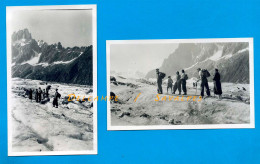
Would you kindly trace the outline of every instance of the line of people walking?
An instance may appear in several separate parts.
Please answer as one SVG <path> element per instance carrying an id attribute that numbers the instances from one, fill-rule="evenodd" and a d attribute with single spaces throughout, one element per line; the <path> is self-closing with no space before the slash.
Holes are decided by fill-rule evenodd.
<path id="1" fill-rule="evenodd" d="M 186 84 L 188 79 L 188 75 L 186 74 L 184 70 L 181 70 L 181 75 L 178 70 L 176 73 L 175 81 L 172 80 L 171 76 L 168 76 L 167 83 L 167 94 L 170 89 L 172 94 L 175 94 L 178 89 L 178 93 L 180 96 L 182 91 L 183 93 L 183 95 L 187 95 L 187 89 Z M 197 81 L 193 83 L 193 87 L 194 85 L 197 89 L 197 83 L 200 82 L 200 96 L 204 97 L 204 91 L 206 88 L 206 92 L 207 96 L 210 96 L 210 91 L 208 83 L 208 79 L 210 76 L 210 74 L 207 69 L 203 69 L 199 68 L 197 69 L 199 77 Z M 218 69 L 215 69 L 215 73 L 213 78 L 214 86 L 214 94 L 218 95 L 219 98 L 221 98 L 222 92 L 221 84 L 220 79 L 220 75 Z M 167 75 L 166 74 L 162 72 L 159 71 L 159 69 L 156 69 L 157 85 L 157 90 L 158 94 L 163 94 L 162 83 L 163 78 Z"/>
<path id="2" fill-rule="evenodd" d="M 30 88 L 28 91 L 28 96 L 31 101 L 33 98 L 33 93 L 35 94 L 35 98 L 34 96 L 36 102 L 40 102 L 44 99 L 49 97 L 49 94 L 47 88 L 46 90 L 44 89 L 42 90 L 40 86 L 39 88 L 34 91 L 34 90 Z"/>

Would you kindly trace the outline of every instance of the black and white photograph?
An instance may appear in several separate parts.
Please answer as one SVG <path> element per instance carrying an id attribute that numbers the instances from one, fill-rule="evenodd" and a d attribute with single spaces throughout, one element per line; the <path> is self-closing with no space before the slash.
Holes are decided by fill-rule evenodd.
<path id="1" fill-rule="evenodd" d="M 8 117 L 8 156 L 54 155 L 67 155 L 90 154 L 97 154 L 97 102 L 88 99 L 97 95 L 97 76 L 96 5 L 68 5 L 66 6 L 12 6 L 6 7 L 7 39 L 7 49 Z"/>
<path id="2" fill-rule="evenodd" d="M 109 40 L 106 42 L 107 50 L 107 91 L 109 99 L 107 103 L 107 126 L 108 130 L 133 130 L 166 129 L 212 129 L 235 128 L 255 128 L 254 113 L 254 81 L 253 58 L 253 38 L 223 38 L 221 39 L 183 39 L 149 40 Z"/>

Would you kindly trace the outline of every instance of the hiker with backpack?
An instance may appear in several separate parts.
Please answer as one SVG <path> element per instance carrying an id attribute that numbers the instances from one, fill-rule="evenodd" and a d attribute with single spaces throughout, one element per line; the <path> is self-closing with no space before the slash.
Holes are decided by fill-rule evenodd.
<path id="1" fill-rule="evenodd" d="M 214 92 L 217 96 L 218 94 L 218 98 L 221 99 L 222 91 L 220 79 L 220 75 L 217 68 L 216 70 L 215 68 L 215 73 L 213 78 L 214 86 Z"/>
<path id="2" fill-rule="evenodd" d="M 210 77 L 210 74 L 207 69 L 203 69 L 199 68 L 197 69 L 199 73 L 199 78 L 197 82 L 200 81 L 201 81 L 201 94 L 200 94 L 203 98 L 204 96 L 204 88 L 206 88 L 206 92 L 208 96 L 210 96 L 210 92 L 207 78 Z"/>
<path id="3" fill-rule="evenodd" d="M 158 94 L 163 94 L 162 84 L 162 80 L 165 76 L 165 73 L 159 72 L 159 69 L 156 69 L 157 84 L 157 90 Z"/>
<path id="4" fill-rule="evenodd" d="M 182 91 L 183 89 L 184 94 L 182 95 L 187 95 L 186 81 L 188 78 L 188 77 L 184 70 L 182 70 L 181 79 Z"/>
<path id="5" fill-rule="evenodd" d="M 61 96 L 59 92 L 58 93 L 58 89 L 56 89 L 56 90 L 53 101 L 53 107 L 59 108 L 58 107 L 58 100 Z"/>
<path id="6" fill-rule="evenodd" d="M 180 96 L 181 92 L 181 76 L 179 75 L 179 71 L 177 71 L 176 74 L 176 80 L 174 84 L 173 90 L 173 94 L 175 94 L 175 93 L 178 88 L 179 94 Z"/>
<path id="7" fill-rule="evenodd" d="M 172 92 L 172 87 L 173 79 L 172 81 L 171 76 L 168 76 L 167 87 L 167 94 L 168 92 L 169 87 L 171 90 L 171 94 Z"/>

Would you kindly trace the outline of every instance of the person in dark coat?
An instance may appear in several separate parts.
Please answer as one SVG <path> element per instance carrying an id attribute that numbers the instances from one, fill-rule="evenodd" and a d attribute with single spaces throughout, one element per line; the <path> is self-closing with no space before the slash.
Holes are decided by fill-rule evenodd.
<path id="1" fill-rule="evenodd" d="M 32 100 L 32 93 L 33 93 L 32 89 L 29 89 L 29 99 Z"/>
<path id="2" fill-rule="evenodd" d="M 49 98 L 49 91 L 51 87 L 49 84 L 46 88 L 46 97 Z M 46 84 L 47 86 L 47 83 Z"/>
<path id="3" fill-rule="evenodd" d="M 160 74 L 159 69 L 156 69 L 157 85 L 157 90 L 158 94 L 163 94 L 162 83 L 162 78 Z"/>
<path id="4" fill-rule="evenodd" d="M 39 95 L 38 97 L 39 92 L 38 94 L 38 89 L 36 89 L 35 94 L 35 99 L 37 103 L 38 101 Z"/>
<path id="5" fill-rule="evenodd" d="M 221 98 L 222 92 L 221 84 L 220 79 L 220 75 L 217 68 L 216 70 L 215 68 L 215 73 L 213 78 L 214 86 L 214 92 L 217 96 L 218 94 L 219 100 Z"/>
<path id="6" fill-rule="evenodd" d="M 181 83 L 182 89 L 184 93 L 183 95 L 187 95 L 187 92 L 186 81 L 188 77 L 187 74 L 186 75 L 184 70 L 182 70 L 181 79 Z"/>
<path id="7" fill-rule="evenodd" d="M 201 70 L 203 69 L 199 68 L 197 70 L 199 73 L 199 80 L 198 78 L 197 82 L 200 81 L 201 81 L 201 88 L 200 86 L 201 90 L 201 94 L 200 94 L 203 98 L 204 96 L 204 88 L 206 88 L 207 97 L 208 96 L 210 96 L 210 91 L 208 83 L 207 76 L 205 74 L 205 69 Z"/>
<path id="8" fill-rule="evenodd" d="M 176 74 L 176 80 L 173 87 L 173 93 L 174 95 L 177 89 L 178 89 L 179 93 L 180 96 L 181 92 L 181 76 L 179 75 L 179 71 L 177 71 Z"/>
<path id="9" fill-rule="evenodd" d="M 42 91 L 40 87 L 39 86 L 38 95 L 38 101 L 41 102 L 42 98 Z"/>
<path id="10" fill-rule="evenodd" d="M 59 108 L 58 107 L 58 98 L 62 97 L 61 96 L 59 92 L 58 93 L 58 89 L 56 89 L 56 90 L 53 101 L 53 107 Z"/>
<path id="11" fill-rule="evenodd" d="M 43 98 L 44 100 L 47 96 L 46 97 L 46 92 L 44 88 L 42 94 L 43 92 Z"/>
<path id="12" fill-rule="evenodd" d="M 29 98 L 29 89 L 24 88 L 25 94 L 26 96 L 27 94 Z"/>

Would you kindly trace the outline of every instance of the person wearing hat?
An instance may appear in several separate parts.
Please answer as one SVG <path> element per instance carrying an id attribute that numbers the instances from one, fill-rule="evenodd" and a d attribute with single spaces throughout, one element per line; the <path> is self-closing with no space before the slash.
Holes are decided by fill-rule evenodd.
<path id="1" fill-rule="evenodd" d="M 167 94 L 168 92 L 169 87 L 171 90 L 171 94 L 172 92 L 172 87 L 173 79 L 172 81 L 171 76 L 168 76 L 167 87 Z"/>
<path id="2" fill-rule="evenodd" d="M 160 76 L 161 72 L 160 74 L 158 67 L 156 70 L 157 85 L 157 90 L 158 94 L 163 94 L 162 85 L 162 79 L 163 79 L 161 75 Z"/>
<path id="3" fill-rule="evenodd" d="M 175 93 L 178 88 L 179 94 L 180 96 L 181 92 L 181 77 L 179 73 L 179 71 L 177 71 L 176 74 L 176 80 L 174 84 L 173 90 L 173 94 L 175 94 Z"/>

